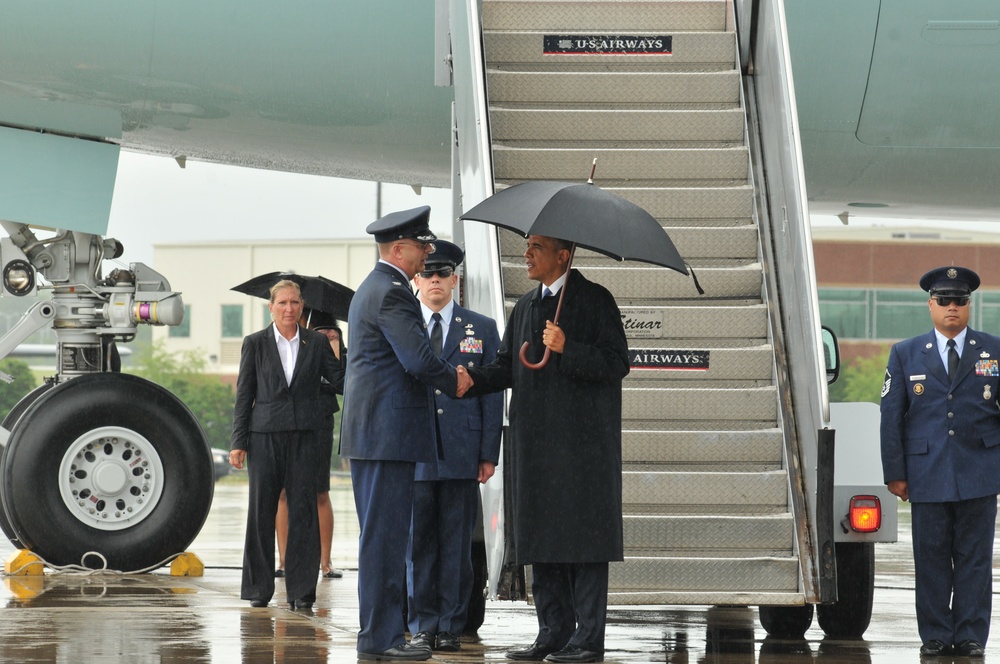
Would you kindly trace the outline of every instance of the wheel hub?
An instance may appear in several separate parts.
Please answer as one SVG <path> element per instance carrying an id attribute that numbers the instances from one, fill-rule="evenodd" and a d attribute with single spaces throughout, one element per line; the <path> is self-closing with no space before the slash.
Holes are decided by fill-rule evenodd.
<path id="1" fill-rule="evenodd" d="M 76 518 L 86 524 L 101 530 L 119 530 L 135 525 L 150 514 L 158 501 L 162 490 L 164 473 L 161 460 L 153 445 L 142 435 L 133 430 L 121 427 L 103 427 L 87 431 L 67 448 L 60 466 L 59 487 L 61 496 L 69 512 Z"/>

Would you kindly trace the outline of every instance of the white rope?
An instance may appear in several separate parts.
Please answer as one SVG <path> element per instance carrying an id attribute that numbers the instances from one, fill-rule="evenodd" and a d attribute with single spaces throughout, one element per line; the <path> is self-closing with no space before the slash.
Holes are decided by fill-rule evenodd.
<path id="1" fill-rule="evenodd" d="M 142 569 L 130 571 L 113 570 L 107 568 L 107 558 L 98 551 L 89 551 L 81 556 L 81 563 L 77 565 L 73 564 L 60 566 L 48 562 L 33 552 L 31 554 L 40 559 L 26 563 L 8 573 L 4 576 L 13 576 L 25 569 L 34 565 L 42 565 L 51 569 L 57 574 L 66 574 L 77 573 L 85 576 L 106 575 L 116 575 L 123 576 L 144 574 L 165 566 L 184 553 L 182 552 L 173 554 L 159 563 Z M 84 564 L 87 558 L 93 556 L 101 560 L 102 566 L 98 568 L 88 567 Z"/>

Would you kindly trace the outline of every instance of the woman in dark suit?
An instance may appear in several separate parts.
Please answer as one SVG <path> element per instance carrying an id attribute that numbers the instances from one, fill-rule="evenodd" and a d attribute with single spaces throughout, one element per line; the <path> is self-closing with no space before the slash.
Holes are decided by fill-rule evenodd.
<path id="1" fill-rule="evenodd" d="M 298 325 L 304 306 L 299 285 L 286 279 L 271 287 L 269 307 L 273 323 L 263 330 L 245 337 L 238 376 L 230 463 L 239 470 L 247 460 L 250 490 L 241 593 L 255 607 L 267 606 L 274 592 L 274 527 L 279 495 L 285 489 L 289 512 L 289 527 L 285 574 L 287 598 L 293 609 L 310 609 L 314 603 L 320 552 L 315 480 L 318 430 L 324 425 L 320 394 L 321 377 L 338 389 L 343 389 L 343 370 L 324 335 Z"/>

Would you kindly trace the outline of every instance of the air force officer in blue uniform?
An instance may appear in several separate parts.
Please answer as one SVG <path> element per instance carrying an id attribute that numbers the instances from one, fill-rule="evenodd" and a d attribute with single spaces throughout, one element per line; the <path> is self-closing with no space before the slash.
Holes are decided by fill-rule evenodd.
<path id="1" fill-rule="evenodd" d="M 499 458 L 502 424 L 503 396 L 500 392 L 476 398 L 453 399 L 436 389 L 435 397 L 443 456 L 431 462 L 417 464 L 413 516 L 407 562 L 408 616 L 413 644 L 423 644 L 436 650 L 455 651 L 460 649 L 460 636 L 465 626 L 471 593 L 482 589 L 473 589 L 472 537 L 479 509 L 478 484 L 484 483 L 493 475 Z M 457 305 L 452 296 L 459 279 L 455 271 L 464 258 L 463 250 L 453 243 L 437 240 L 435 252 L 427 257 L 424 270 L 415 279 L 432 349 L 454 366 L 478 366 L 491 363 L 496 355 L 500 340 L 495 320 Z"/>
<path id="2" fill-rule="evenodd" d="M 462 368 L 457 370 L 431 351 L 418 302 L 408 282 L 423 269 L 426 256 L 432 251 L 435 237 L 428 227 L 430 208 L 425 206 L 388 215 L 369 225 L 366 231 L 375 236 L 380 259 L 356 291 L 349 310 L 351 350 L 346 370 L 341 436 L 341 456 L 350 459 L 353 488 L 360 527 L 358 584 L 360 629 L 357 648 L 359 660 L 395 659 L 428 660 L 431 650 L 406 643 L 401 603 L 404 597 L 405 557 L 412 507 L 415 464 L 434 462 L 438 457 L 438 439 L 432 387 L 450 395 L 462 395 L 472 382 Z"/>
<path id="3" fill-rule="evenodd" d="M 881 396 L 881 444 L 884 479 L 891 493 L 911 503 L 917 623 L 924 655 L 983 656 L 990 628 L 992 592 L 992 557 L 998 494 L 1000 490 L 1000 338 L 968 328 L 970 295 L 981 284 L 978 274 L 963 267 L 944 267 L 930 271 L 920 279 L 920 286 L 930 294 L 928 302 L 933 331 L 895 344 L 891 349 Z"/>

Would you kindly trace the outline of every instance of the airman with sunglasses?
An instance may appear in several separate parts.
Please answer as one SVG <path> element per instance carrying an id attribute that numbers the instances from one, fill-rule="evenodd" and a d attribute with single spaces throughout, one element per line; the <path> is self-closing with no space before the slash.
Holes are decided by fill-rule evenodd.
<path id="1" fill-rule="evenodd" d="M 890 492 L 911 504 L 916 613 L 922 656 L 952 655 L 982 658 L 990 629 L 993 545 L 1000 477 L 1000 338 L 969 328 L 970 296 L 980 286 L 980 277 L 970 269 L 952 266 L 931 270 L 920 279 L 919 286 L 929 293 L 928 305 L 933 331 L 895 344 L 891 349 L 881 396 L 881 442 L 884 479 Z"/>

